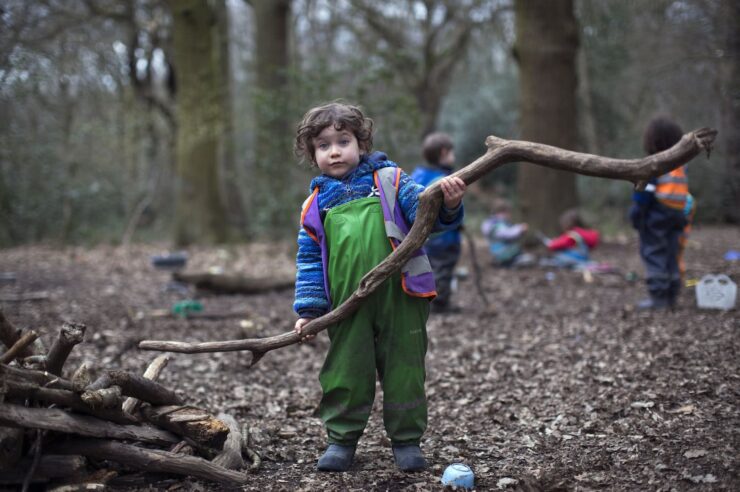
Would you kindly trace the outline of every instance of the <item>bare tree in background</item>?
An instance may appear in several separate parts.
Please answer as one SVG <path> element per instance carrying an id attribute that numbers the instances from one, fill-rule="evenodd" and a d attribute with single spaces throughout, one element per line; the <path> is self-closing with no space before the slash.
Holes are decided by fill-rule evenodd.
<path id="1" fill-rule="evenodd" d="M 284 100 L 287 94 L 288 76 L 288 43 L 291 0 L 250 0 L 254 12 L 256 44 L 255 54 L 257 97 L 261 100 L 257 110 L 257 123 L 256 160 L 260 161 L 274 156 L 274 140 L 289 133 L 289 125 L 288 116 L 285 112 L 287 106 Z"/>
<path id="2" fill-rule="evenodd" d="M 398 75 L 405 89 L 414 96 L 422 119 L 421 124 L 422 136 L 436 129 L 440 110 L 444 98 L 447 94 L 459 63 L 469 45 L 472 31 L 489 23 L 503 10 L 509 8 L 509 2 L 428 0 L 422 2 L 407 0 L 390 5 L 370 0 L 349 0 L 362 22 L 349 22 L 347 27 L 351 29 L 362 45 L 374 50 Z"/>
<path id="3" fill-rule="evenodd" d="M 9 166 L 15 161 L 24 162 L 24 177 L 15 172 L 13 195 L 57 205 L 34 207 L 34 217 L 23 211 L 29 207 L 18 201 L 6 209 L 9 217 L 22 217 L 24 236 L 33 238 L 31 224 L 38 228 L 41 236 L 52 235 L 64 241 L 91 230 L 90 217 L 98 217 L 103 208 L 97 200 L 105 201 L 109 211 L 129 215 L 128 224 L 134 224 L 135 209 L 144 209 L 143 190 L 164 165 L 174 122 L 171 102 L 166 85 L 158 82 L 152 70 L 155 53 L 166 53 L 169 13 L 163 13 L 161 0 L 86 0 L 73 3 L 56 0 L 29 2 L 7 0 L 1 10 L 4 36 L 0 37 L 0 83 L 9 103 L 5 108 L 10 126 L 27 125 L 21 140 L 32 140 L 34 145 L 6 146 Z M 118 159 L 101 159 L 100 155 L 116 155 Z M 45 154 L 41 160 L 32 158 L 33 153 Z M 116 146 L 115 152 L 102 150 Z M 30 190 L 22 191 L 27 182 Z M 9 227 L 11 238 L 15 228 Z"/>
<path id="4" fill-rule="evenodd" d="M 218 27 L 218 42 L 219 62 L 223 87 L 221 92 L 222 102 L 222 131 L 220 142 L 219 156 L 221 197 L 223 202 L 223 207 L 226 212 L 230 228 L 242 232 L 246 232 L 248 221 L 239 187 L 236 144 L 235 117 L 233 104 L 237 96 L 233 88 L 232 65 L 231 57 L 232 51 L 231 26 L 232 22 L 228 4 L 228 0 L 219 0 L 214 3 Z"/>
<path id="5" fill-rule="evenodd" d="M 725 48 L 722 56 L 720 77 L 722 82 L 722 97 L 723 131 L 720 137 L 724 142 L 726 154 L 726 167 L 727 179 L 725 183 L 727 194 L 725 204 L 725 219 L 736 224 L 740 223 L 740 3 L 735 0 L 723 0 L 722 19 L 724 26 Z"/>
<path id="6" fill-rule="evenodd" d="M 253 10 L 255 47 L 254 60 L 255 78 L 254 97 L 254 126 L 255 138 L 253 160 L 250 171 L 250 177 L 255 183 L 273 183 L 276 175 L 288 181 L 296 166 L 291 150 L 291 137 L 293 133 L 290 116 L 289 53 L 289 41 L 292 0 L 246 0 Z M 250 192 L 250 208 L 257 222 L 263 226 L 267 225 L 273 231 L 292 223 L 293 218 L 282 212 L 285 204 L 294 201 L 290 194 L 290 186 L 276 187 L 271 184 L 265 186 L 256 186 Z"/>
<path id="7" fill-rule="evenodd" d="M 224 100 L 221 93 L 225 89 L 221 64 L 217 31 L 220 27 L 217 21 L 217 14 L 208 0 L 170 0 L 169 4 L 173 15 L 174 56 L 177 79 L 177 130 L 176 145 L 178 185 L 175 213 L 175 242 L 181 246 L 195 242 L 210 243 L 224 241 L 227 237 L 227 223 L 219 191 L 219 157 L 220 141 L 223 136 L 223 124 Z"/>
<path id="8" fill-rule="evenodd" d="M 520 68 L 521 139 L 557 146 L 565 149 L 576 150 L 578 143 L 576 109 L 576 58 L 578 46 L 578 32 L 572 0 L 554 0 L 543 2 L 536 0 L 515 0 L 516 36 L 515 56 Z M 578 204 L 575 174 L 529 165 L 518 169 L 517 184 L 519 203 L 523 218 L 533 228 L 552 234 L 558 232 L 558 218 L 563 211 Z"/>

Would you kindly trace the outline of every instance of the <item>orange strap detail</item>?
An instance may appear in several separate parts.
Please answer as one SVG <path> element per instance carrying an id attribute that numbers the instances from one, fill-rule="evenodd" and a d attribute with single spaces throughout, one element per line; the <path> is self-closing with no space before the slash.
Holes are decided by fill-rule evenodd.
<path id="1" fill-rule="evenodd" d="M 305 201 L 301 215 L 300 224 L 311 238 L 317 243 L 319 243 L 317 236 L 311 231 L 304 227 L 304 223 L 305 217 L 309 210 L 314 200 L 316 199 L 319 189 L 320 188 L 316 187 L 309 198 Z"/>

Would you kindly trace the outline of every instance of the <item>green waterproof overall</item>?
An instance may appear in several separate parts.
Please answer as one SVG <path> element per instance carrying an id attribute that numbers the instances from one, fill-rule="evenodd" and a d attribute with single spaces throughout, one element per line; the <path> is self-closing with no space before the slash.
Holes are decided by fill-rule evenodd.
<path id="1" fill-rule="evenodd" d="M 384 395 L 383 416 L 385 428 L 393 444 L 418 444 L 427 424 L 427 408 L 425 394 L 425 357 L 427 345 L 426 322 L 429 312 L 429 299 L 410 296 L 403 291 L 399 274 L 394 274 L 369 296 L 358 310 L 350 317 L 328 328 L 331 343 L 320 376 L 323 395 L 320 406 L 320 415 L 327 428 L 329 443 L 355 445 L 363 432 L 371 411 L 375 393 L 376 371 L 381 383 Z M 390 254 L 392 249 L 384 227 L 384 221 L 379 197 L 370 197 L 352 201 L 329 210 L 324 220 L 328 249 L 328 274 L 333 305 L 338 306 L 354 292 L 363 276 Z"/>

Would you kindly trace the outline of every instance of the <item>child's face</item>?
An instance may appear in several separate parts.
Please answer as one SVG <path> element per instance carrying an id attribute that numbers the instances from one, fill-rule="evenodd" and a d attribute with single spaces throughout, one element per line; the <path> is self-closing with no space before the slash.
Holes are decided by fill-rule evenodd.
<path id="1" fill-rule="evenodd" d="M 455 162 L 455 158 L 454 149 L 445 149 L 447 148 L 441 150 L 440 155 L 440 164 L 447 166 L 453 166 Z"/>
<path id="2" fill-rule="evenodd" d="M 353 133 L 347 129 L 340 130 L 336 130 L 332 124 L 323 129 L 318 136 L 313 139 L 314 153 L 314 158 L 319 168 L 323 174 L 336 178 L 341 178 L 348 174 L 358 166 L 360 159 L 360 151 L 357 139 Z"/>

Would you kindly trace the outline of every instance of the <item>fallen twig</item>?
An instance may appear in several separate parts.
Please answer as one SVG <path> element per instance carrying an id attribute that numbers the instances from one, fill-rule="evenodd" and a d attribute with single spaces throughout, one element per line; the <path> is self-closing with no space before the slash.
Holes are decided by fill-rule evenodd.
<path id="1" fill-rule="evenodd" d="M 32 343 L 37 339 L 39 335 L 35 331 L 31 330 L 25 334 L 12 345 L 0 358 L 0 364 L 8 364 L 21 354 Z"/>
<path id="2" fill-rule="evenodd" d="M 161 450 L 143 448 L 123 443 L 93 439 L 75 439 L 54 446 L 53 450 L 58 453 L 65 454 L 75 454 L 114 461 L 129 466 L 149 472 L 161 472 L 192 476 L 216 482 L 230 486 L 240 486 L 246 483 L 247 476 L 242 473 L 227 469 L 201 458 L 183 455 Z"/>
<path id="3" fill-rule="evenodd" d="M 57 337 L 49 350 L 46 359 L 46 370 L 51 373 L 56 375 L 61 376 L 63 367 L 73 347 L 83 341 L 86 328 L 84 324 L 79 323 L 65 322 L 62 327 Z"/>
<path id="4" fill-rule="evenodd" d="M 161 373 L 167 365 L 171 358 L 171 356 L 167 354 L 163 354 L 158 356 L 152 361 L 143 374 L 143 378 L 153 381 L 156 381 Z M 129 397 L 123 402 L 122 409 L 123 411 L 130 414 L 134 414 L 139 406 L 141 402 L 139 399 L 133 397 Z"/>
<path id="5" fill-rule="evenodd" d="M 161 445 L 173 444 L 180 441 L 179 437 L 169 432 L 146 425 L 121 425 L 99 419 L 91 416 L 73 415 L 60 409 L 42 408 L 27 408 L 19 405 L 0 403 L 0 425 L 12 427 L 20 427 L 49 430 L 84 436 L 118 439 L 127 439 Z"/>

